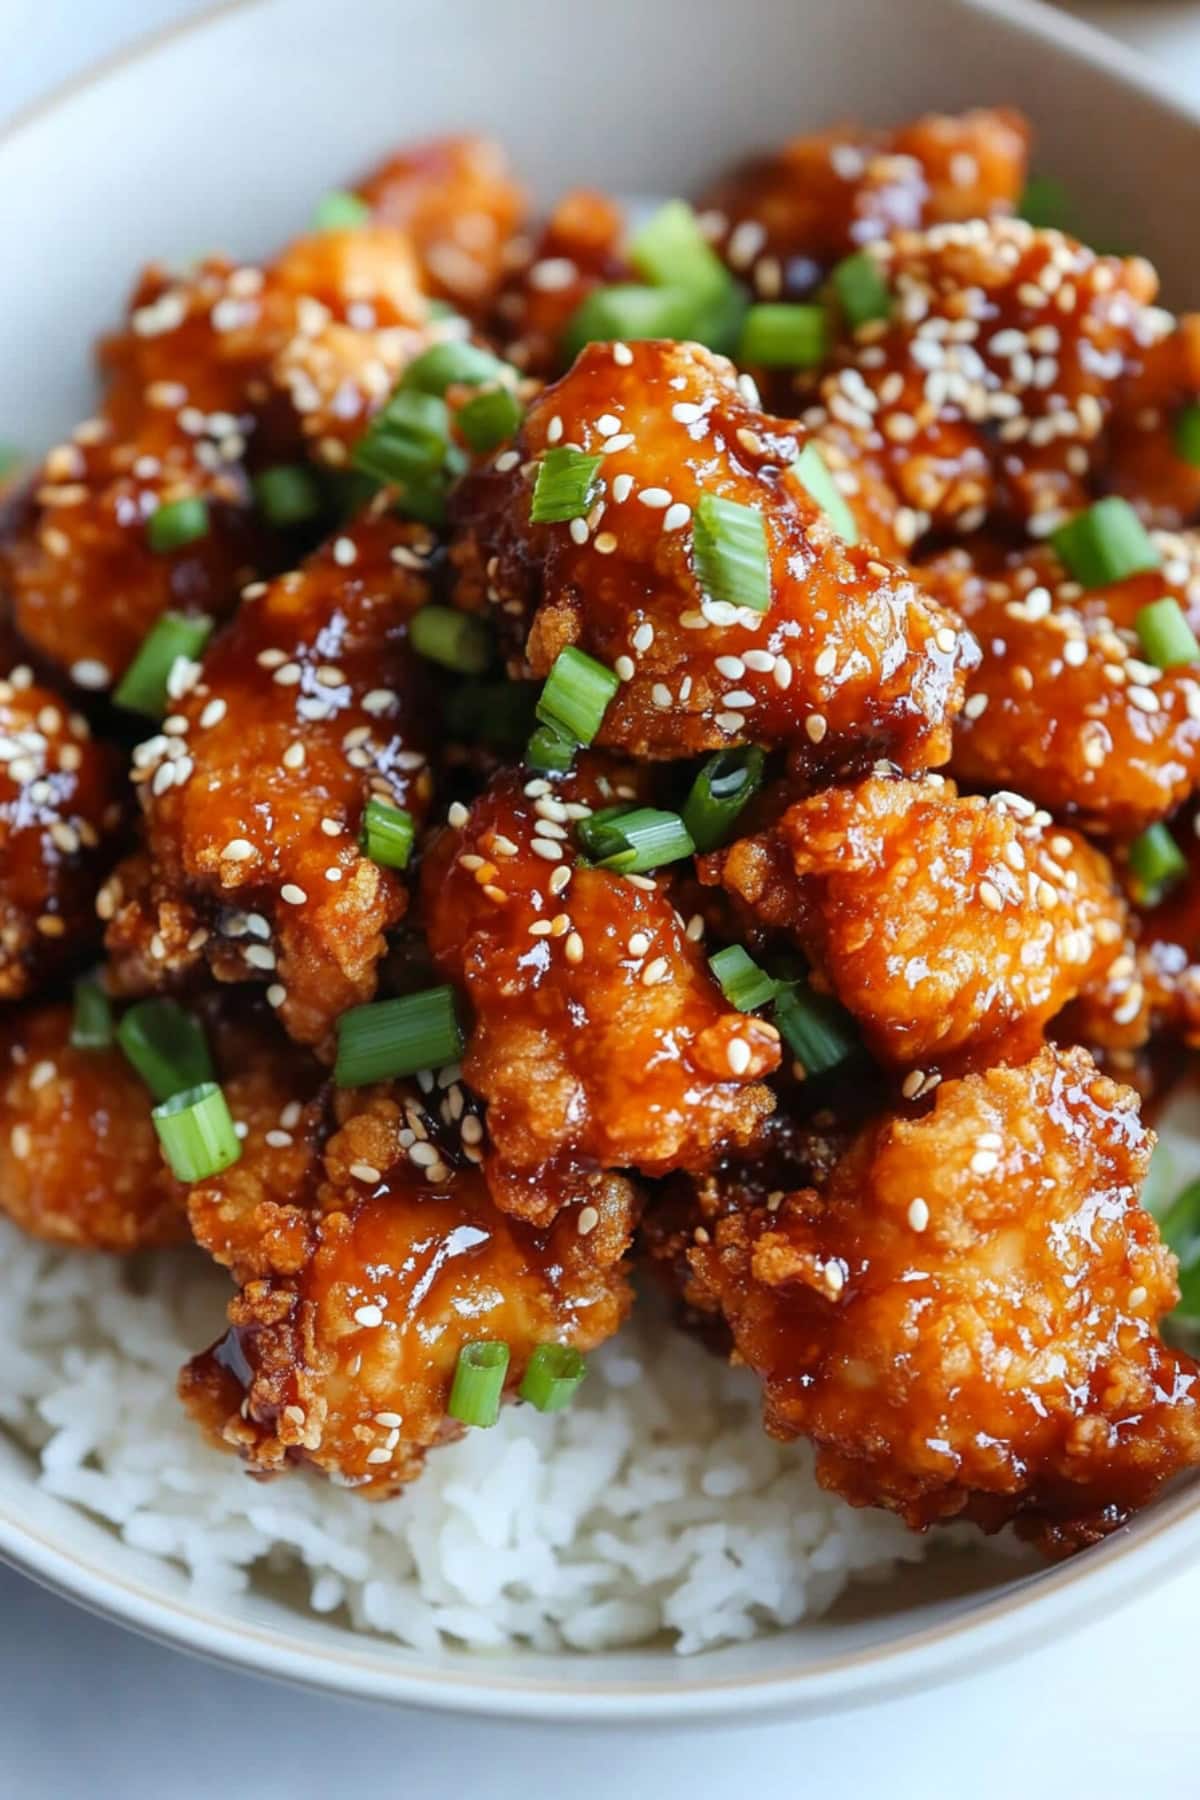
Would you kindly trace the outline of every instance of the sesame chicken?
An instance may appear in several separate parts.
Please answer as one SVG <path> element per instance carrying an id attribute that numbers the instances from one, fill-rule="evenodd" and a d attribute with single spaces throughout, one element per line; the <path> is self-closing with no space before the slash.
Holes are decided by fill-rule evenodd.
<path id="1" fill-rule="evenodd" d="M 629 278 L 628 266 L 622 254 L 624 223 L 621 211 L 607 195 L 579 189 L 568 194 L 555 206 L 539 235 L 497 296 L 491 326 L 507 360 L 527 375 L 548 377 L 560 372 L 564 362 L 564 333 L 577 307 L 596 286 Z"/>

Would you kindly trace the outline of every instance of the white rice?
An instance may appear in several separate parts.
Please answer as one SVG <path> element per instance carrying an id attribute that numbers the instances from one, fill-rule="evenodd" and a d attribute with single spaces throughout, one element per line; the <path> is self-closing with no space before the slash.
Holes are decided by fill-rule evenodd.
<path id="1" fill-rule="evenodd" d="M 546 1418 L 526 1407 L 506 1407 L 500 1424 L 430 1456 L 426 1473 L 402 1498 L 374 1505 L 306 1474 L 262 1485 L 202 1440 L 175 1398 L 176 1371 L 189 1354 L 220 1334 L 229 1288 L 225 1276 L 188 1252 L 156 1256 L 134 1272 L 115 1261 L 48 1251 L 0 1220 L 0 1423 L 38 1454 L 40 1488 L 108 1521 L 129 1544 L 181 1564 L 209 1596 L 300 1571 L 313 1609 L 428 1652 L 449 1643 L 491 1650 L 517 1645 L 590 1650 L 643 1643 L 665 1633 L 684 1654 L 812 1617 L 828 1608 L 849 1582 L 922 1558 L 927 1543 L 886 1514 L 852 1509 L 817 1487 L 807 1445 L 776 1445 L 761 1431 L 755 1383 L 652 1317 L 591 1358 L 591 1375 L 571 1409 Z"/>

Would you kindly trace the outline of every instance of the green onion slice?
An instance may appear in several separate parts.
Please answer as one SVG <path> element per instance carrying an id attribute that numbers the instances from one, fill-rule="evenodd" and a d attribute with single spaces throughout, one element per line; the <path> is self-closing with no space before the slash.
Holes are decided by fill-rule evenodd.
<path id="1" fill-rule="evenodd" d="M 455 414 L 455 425 L 462 438 L 477 454 L 487 453 L 512 436 L 520 424 L 523 415 L 521 406 L 510 390 L 504 387 L 494 387 L 475 393 Z"/>
<path id="2" fill-rule="evenodd" d="M 23 466 L 25 459 L 25 452 L 17 446 L 6 443 L 0 442 L 0 482 Z"/>
<path id="3" fill-rule="evenodd" d="M 145 527 L 147 543 L 152 551 L 161 554 L 170 553 L 206 536 L 209 530 L 208 502 L 200 496 L 189 496 L 161 504 L 148 519 Z"/>
<path id="4" fill-rule="evenodd" d="M 1200 660 L 1200 645 L 1178 601 L 1172 597 L 1165 597 L 1140 609 L 1136 617 L 1135 626 L 1147 660 L 1164 670 Z"/>
<path id="5" fill-rule="evenodd" d="M 839 489 L 816 442 L 809 441 L 791 467 L 791 472 L 824 513 L 832 530 L 849 545 L 857 545 L 860 539 L 858 524 L 845 498 Z"/>
<path id="6" fill-rule="evenodd" d="M 186 616 L 170 612 L 163 615 L 150 630 L 113 694 L 118 706 L 160 719 L 167 707 L 169 678 L 178 659 L 193 660 L 200 655 L 213 629 L 213 620 L 198 616 Z"/>
<path id="7" fill-rule="evenodd" d="M 1055 177 L 1035 174 L 1030 176 L 1018 204 L 1018 216 L 1037 228 L 1048 229 L 1072 229 L 1073 208 L 1065 185 Z"/>
<path id="8" fill-rule="evenodd" d="M 1119 496 L 1109 496 L 1080 513 L 1052 534 L 1051 542 L 1073 577 L 1086 588 L 1094 588 L 1121 581 L 1134 574 L 1159 568 L 1160 555 L 1133 508 Z"/>
<path id="9" fill-rule="evenodd" d="M 405 370 L 400 383 L 402 389 L 419 391 L 440 397 L 453 385 L 478 387 L 490 383 L 513 381 L 515 371 L 490 351 L 465 340 L 447 339 L 422 352 Z"/>
<path id="10" fill-rule="evenodd" d="M 607 707 L 620 686 L 619 678 L 603 664 L 570 645 L 557 656 L 544 685 L 536 708 L 538 721 L 577 743 L 590 744 L 600 730 Z"/>
<path id="11" fill-rule="evenodd" d="M 460 1349 L 447 1406 L 448 1415 L 466 1424 L 478 1427 L 492 1427 L 498 1419 L 510 1354 L 508 1344 L 497 1340 L 482 1340 L 468 1343 Z"/>
<path id="12" fill-rule="evenodd" d="M 563 343 L 566 354 L 572 358 L 591 341 L 631 341 L 661 339 L 684 339 L 694 335 L 699 310 L 695 296 L 684 288 L 643 286 L 636 284 L 616 284 L 597 287 L 581 301 L 565 327 Z"/>
<path id="13" fill-rule="evenodd" d="M 1189 403 L 1181 408 L 1175 417 L 1172 429 L 1172 437 L 1175 450 L 1182 459 L 1193 466 L 1200 466 L 1200 403 Z"/>
<path id="14" fill-rule="evenodd" d="M 849 1014 L 833 999 L 817 993 L 805 983 L 780 983 L 774 1006 L 774 1022 L 807 1075 L 816 1076 L 829 1071 L 847 1060 L 858 1047 L 858 1038 Z"/>
<path id="15" fill-rule="evenodd" d="M 1188 864 L 1176 841 L 1165 824 L 1158 822 L 1144 830 L 1128 847 L 1128 865 L 1137 882 L 1140 900 L 1147 905 L 1157 904 L 1167 889 L 1188 872 Z"/>
<path id="16" fill-rule="evenodd" d="M 531 501 L 530 522 L 536 524 L 570 521 L 587 513 L 595 498 L 596 476 L 604 457 L 598 455 L 588 455 L 567 445 L 546 450 L 539 462 Z"/>
<path id="17" fill-rule="evenodd" d="M 1200 1318 L 1200 1180 L 1191 1183 L 1182 1190 L 1164 1213 L 1159 1224 L 1160 1237 L 1178 1258 L 1180 1298 L 1173 1315 L 1190 1321 Z"/>
<path id="18" fill-rule="evenodd" d="M 445 472 L 437 471 L 424 475 L 415 475 L 392 482 L 396 511 L 403 516 L 436 527 L 444 526 L 447 518 L 446 504 L 449 482 Z"/>
<path id="19" fill-rule="evenodd" d="M 708 759 L 697 776 L 683 806 L 682 817 L 697 851 L 702 853 L 714 849 L 727 840 L 740 813 L 761 784 L 765 760 L 764 751 L 755 745 L 716 753 Z"/>
<path id="20" fill-rule="evenodd" d="M 704 492 L 696 506 L 692 532 L 693 563 L 698 583 L 709 598 L 766 613 L 771 601 L 770 571 L 765 525 L 760 510 Z"/>
<path id="21" fill-rule="evenodd" d="M 491 637 L 486 623 L 479 617 L 450 607 L 433 604 L 420 608 L 412 617 L 409 627 L 410 644 L 418 654 L 450 670 L 467 675 L 477 675 L 487 667 L 491 659 Z"/>
<path id="22" fill-rule="evenodd" d="M 768 367 L 809 369 L 819 366 L 828 351 L 828 322 L 825 309 L 818 305 L 775 302 L 751 305 L 745 315 L 737 351 L 737 362 Z"/>
<path id="23" fill-rule="evenodd" d="M 108 996 L 95 978 L 83 978 L 74 985 L 74 1010 L 69 1042 L 77 1049 L 94 1050 L 109 1048 L 113 1041 L 113 1024 L 111 1006 Z"/>
<path id="24" fill-rule="evenodd" d="M 212 1082 L 214 1073 L 203 1026 L 174 999 L 158 998 L 139 1002 L 127 1010 L 116 1028 L 116 1038 L 124 1054 L 158 1101 L 164 1101 L 183 1090 Z"/>
<path id="25" fill-rule="evenodd" d="M 449 434 L 449 413 L 444 401 L 434 394 L 401 388 L 388 401 L 353 448 L 352 461 L 357 468 L 387 484 L 423 483 L 440 472 L 445 461 Z"/>
<path id="26" fill-rule="evenodd" d="M 682 819 L 677 813 L 651 808 L 637 808 L 612 814 L 596 814 L 577 823 L 577 837 L 585 855 L 598 867 L 621 873 L 642 873 L 691 856 L 695 847 Z"/>
<path id="27" fill-rule="evenodd" d="M 537 771 L 545 773 L 562 773 L 570 768 L 579 745 L 578 740 L 551 724 L 544 724 L 538 726 L 529 739 L 525 755 L 527 765 Z"/>
<path id="28" fill-rule="evenodd" d="M 569 1346 L 548 1343 L 537 1346 L 532 1353 L 518 1391 L 519 1397 L 543 1412 L 556 1412 L 570 1403 L 586 1376 L 586 1361 L 579 1351 Z"/>
<path id="29" fill-rule="evenodd" d="M 339 1087 L 355 1087 L 441 1067 L 457 1060 L 463 1048 L 464 1038 L 456 1016 L 454 993 L 448 985 L 397 999 L 389 999 L 355 1007 L 342 1014 L 337 1023 L 337 1053 L 333 1079 Z"/>
<path id="30" fill-rule="evenodd" d="M 397 869 L 406 869 L 411 856 L 415 833 L 414 819 L 411 813 L 374 796 L 368 802 L 364 811 L 360 844 L 367 857 L 380 866 Z"/>
<path id="31" fill-rule="evenodd" d="M 728 270 L 704 235 L 693 210 L 685 201 L 675 199 L 661 207 L 634 237 L 630 246 L 630 260 L 639 273 L 654 286 L 682 289 L 695 296 L 708 298 L 719 293 L 731 280 Z"/>
<path id="32" fill-rule="evenodd" d="M 333 190 L 321 198 L 313 212 L 313 229 L 318 232 L 351 230 L 363 226 L 371 218 L 371 209 L 368 203 L 354 193 L 344 190 Z"/>
<path id="33" fill-rule="evenodd" d="M 222 1089 L 214 1082 L 208 1081 L 176 1093 L 153 1108 L 151 1116 L 169 1165 L 178 1180 L 189 1183 L 210 1178 L 238 1161 L 241 1155 L 241 1145 Z"/>
<path id="34" fill-rule="evenodd" d="M 741 945 L 731 945 L 710 957 L 709 966 L 717 980 L 727 1001 L 740 1012 L 752 1012 L 774 1000 L 780 991 L 780 984 L 760 967 Z"/>
<path id="35" fill-rule="evenodd" d="M 871 321 L 888 318 L 891 311 L 891 293 L 877 261 L 865 252 L 859 252 L 847 257 L 834 268 L 831 279 L 833 290 L 845 319 L 854 330 Z"/>
<path id="36" fill-rule="evenodd" d="M 271 525 L 286 528 L 308 522 L 320 516 L 323 509 L 321 489 L 314 473 L 303 465 L 279 465 L 263 471 L 253 479 L 253 490 L 260 510 Z"/>

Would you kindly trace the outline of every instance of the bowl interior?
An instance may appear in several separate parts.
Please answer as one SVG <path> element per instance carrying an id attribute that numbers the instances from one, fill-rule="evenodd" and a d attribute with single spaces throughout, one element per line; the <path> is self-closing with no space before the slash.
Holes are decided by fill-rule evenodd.
<path id="1" fill-rule="evenodd" d="M 614 0 L 585 12 L 556 0 L 461 0 L 449 11 L 435 0 L 342 0 L 334 17 L 324 0 L 240 0 L 39 110 L 0 140 L 0 304 L 10 352 L 0 360 L 0 437 L 47 443 L 90 407 L 87 344 L 117 313 L 136 265 L 154 256 L 185 259 L 218 245 L 252 256 L 304 226 L 313 198 L 401 140 L 455 127 L 492 130 L 506 142 L 540 200 L 582 183 L 625 193 L 692 191 L 732 156 L 847 115 L 885 124 L 923 110 L 991 102 L 1021 105 L 1038 127 L 1038 164 L 1068 182 L 1098 240 L 1141 248 L 1158 262 L 1171 303 L 1200 300 L 1200 280 L 1178 222 L 1195 214 L 1200 126 L 1116 51 L 1022 0 L 749 0 L 699 13 L 683 0 Z M 994 1652 L 1160 1572 L 1200 1528 L 1190 1494 L 1176 1492 L 1129 1532 L 1069 1568 L 1015 1574 L 1011 1556 L 939 1557 L 883 1586 L 859 1589 L 829 1620 L 685 1661 L 657 1649 L 587 1658 L 424 1656 L 348 1632 L 264 1591 L 205 1605 L 178 1572 L 123 1545 L 105 1528 L 33 1489 L 27 1457 L 0 1438 L 0 1551 L 87 1603 L 190 1647 L 293 1677 L 384 1698 L 548 1716 L 718 1716 L 770 1706 L 827 1707 L 949 1672 L 969 1657 L 956 1628 L 972 1618 L 971 1656 Z"/>

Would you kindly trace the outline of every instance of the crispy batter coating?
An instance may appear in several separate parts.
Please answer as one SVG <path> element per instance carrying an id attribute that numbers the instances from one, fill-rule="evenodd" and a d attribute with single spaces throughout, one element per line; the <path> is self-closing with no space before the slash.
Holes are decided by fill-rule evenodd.
<path id="1" fill-rule="evenodd" d="M 505 1391 L 513 1396 L 536 1344 L 557 1341 L 588 1351 L 618 1329 L 631 1300 L 624 1260 L 634 1218 L 629 1184 L 609 1177 L 586 1206 L 568 1208 L 541 1232 L 495 1210 L 481 1175 L 447 1148 L 446 1160 L 418 1163 L 410 1153 L 414 1119 L 421 1128 L 418 1143 L 430 1152 L 439 1128 L 412 1094 L 380 1089 L 339 1099 L 336 1124 L 319 1104 L 310 1108 L 292 1146 L 249 1154 L 224 1177 L 192 1190 L 190 1214 L 198 1241 L 232 1264 L 242 1290 L 230 1307 L 231 1332 L 182 1372 L 183 1399 L 214 1438 L 239 1451 L 255 1472 L 272 1473 L 301 1461 L 372 1497 L 384 1496 L 419 1474 L 426 1450 L 461 1433 L 445 1412 L 458 1352 L 468 1340 L 501 1339 L 511 1348 Z"/>
<path id="2" fill-rule="evenodd" d="M 452 303 L 469 316 L 481 315 L 496 291 L 505 270 L 510 241 L 526 215 L 525 196 L 513 178 L 505 152 L 495 141 L 475 135 L 435 139 L 403 150 L 372 172 L 358 189 L 379 220 L 406 233 L 415 247 L 427 291 Z"/>
<path id="3" fill-rule="evenodd" d="M 774 1026 L 730 1010 L 672 903 L 668 877 L 628 876 L 579 865 L 570 838 L 571 820 L 634 793 L 634 787 L 596 758 L 585 758 L 578 771 L 554 784 L 516 772 L 499 775 L 465 820 L 441 833 L 426 857 L 422 879 L 423 916 L 432 954 L 442 974 L 465 991 L 475 1015 L 463 1063 L 465 1079 L 487 1104 L 489 1186 L 498 1205 L 541 1225 L 589 1187 L 599 1170 L 631 1168 L 648 1175 L 707 1167 L 727 1144 L 749 1142 L 773 1102 L 759 1078 L 778 1066 L 780 1050 Z"/>
<path id="4" fill-rule="evenodd" d="M 504 630 L 528 631 L 527 662 L 541 676 L 571 643 L 618 671 L 623 684 L 608 708 L 597 742 L 651 758 L 672 758 L 741 743 L 786 744 L 813 769 L 889 754 L 911 769 L 945 760 L 964 670 L 976 655 L 971 639 L 900 570 L 886 565 L 867 547 L 842 544 L 790 469 L 802 444 L 797 428 L 767 417 L 746 399 L 730 365 L 695 345 L 646 341 L 632 346 L 593 345 L 531 407 L 515 445 L 463 482 L 455 501 L 460 604 L 492 605 Z M 693 566 L 692 510 L 705 492 L 752 507 L 763 516 L 770 562 L 772 601 L 765 614 L 713 600 L 703 594 Z M 561 440 L 602 456 L 594 507 L 586 522 L 529 524 L 535 457 Z"/>
<path id="5" fill-rule="evenodd" d="M 182 920 L 163 908 L 184 907 L 210 932 L 203 950 L 218 980 L 265 980 L 280 1017 L 292 1036 L 316 1046 L 327 1040 L 340 1011 L 371 997 L 386 932 L 400 920 L 407 902 L 402 877 L 369 861 L 358 847 L 363 808 L 374 793 L 422 817 L 432 789 L 427 753 L 436 729 L 428 678 L 406 645 L 407 620 L 428 595 L 429 532 L 386 515 L 364 518 L 313 554 L 300 569 L 250 593 L 227 631 L 213 641 L 188 691 L 177 696 L 173 727 L 150 738 L 133 756 L 153 866 L 154 926 L 171 946 L 181 942 Z"/>
<path id="6" fill-rule="evenodd" d="M 625 225 L 621 210 L 609 196 L 590 190 L 572 190 L 559 201 L 519 267 L 509 277 L 496 301 L 491 327 L 508 360 L 527 374 L 549 377 L 563 369 L 563 334 L 573 312 L 595 286 L 631 278 L 621 250 Z"/>
<path id="7" fill-rule="evenodd" d="M 802 415 L 809 425 L 837 419 L 900 495 L 908 512 L 903 533 L 912 542 L 930 528 L 966 533 L 992 518 L 1014 521 L 1041 534 L 1090 501 L 1088 478 L 1103 468 L 1106 426 L 1140 372 L 1143 360 L 1172 330 L 1173 319 L 1156 306 L 1157 276 L 1145 260 L 1100 256 L 1056 230 L 1037 230 L 1020 219 L 995 218 L 900 233 L 869 248 L 893 296 L 890 319 L 870 321 L 835 349 L 835 366 L 819 383 L 819 404 Z"/>
<path id="8" fill-rule="evenodd" d="M 731 1327 L 738 1353 L 763 1379 L 766 1428 L 777 1436 L 809 1435 L 817 1446 L 818 1479 L 854 1504 L 886 1505 L 916 1528 L 962 1516 L 993 1530 L 1013 1519 L 1050 1554 L 1066 1553 L 1118 1527 L 1171 1476 L 1200 1459 L 1197 1371 L 1190 1359 L 1162 1346 L 1156 1324 L 1178 1299 L 1173 1261 L 1137 1198 L 1153 1139 L 1137 1118 L 1135 1095 L 1098 1073 L 1086 1052 L 1042 1050 L 1032 1062 L 944 1083 L 924 1117 L 885 1116 L 864 1132 L 823 1189 L 794 1192 L 777 1207 L 729 1213 L 689 1254 L 697 1282 L 707 1287 Z"/>
<path id="9" fill-rule="evenodd" d="M 1180 408 L 1194 404 L 1200 391 L 1200 314 L 1182 315 L 1175 330 L 1146 350 L 1140 372 L 1128 383 L 1120 410 L 1114 415 L 1109 428 L 1105 486 L 1129 499 L 1149 523 L 1173 531 L 1197 522 L 1200 517 L 1200 467 L 1181 456 L 1173 437 Z"/>
<path id="10" fill-rule="evenodd" d="M 1025 181 L 1028 128 L 1019 114 L 1005 109 L 981 109 L 957 116 L 927 115 L 893 133 L 867 132 L 851 125 L 796 138 L 775 152 L 751 159 L 708 191 L 702 202 L 727 261 L 764 301 L 810 295 L 831 265 L 863 245 L 900 229 L 1012 210 Z"/>
<path id="11" fill-rule="evenodd" d="M 113 748 L 93 738 L 88 723 L 54 690 L 34 681 L 28 667 L 18 662 L 0 681 L 0 1001 L 22 998 L 64 966 L 80 959 L 99 935 L 93 903 L 98 883 L 116 851 L 124 818 L 119 757 Z"/>
<path id="12" fill-rule="evenodd" d="M 980 644 L 982 662 L 968 677 L 968 699 L 956 723 L 952 768 L 972 784 L 1012 787 L 1060 816 L 1078 818 L 1093 830 L 1129 836 L 1173 812 L 1200 780 L 1200 682 L 1192 665 L 1164 671 L 1146 661 L 1135 626 L 1140 609 L 1167 595 L 1175 597 L 1194 627 L 1200 626 L 1200 540 L 1193 534 L 1158 534 L 1164 565 L 1106 588 L 1083 591 L 1049 549 L 1020 555 L 993 576 L 974 572 L 962 551 L 929 572 L 931 581 L 952 601 L 956 598 Z"/>
<path id="13" fill-rule="evenodd" d="M 941 1068 L 1028 1056 L 1039 1043 L 1044 1024 L 1076 995 L 1102 979 L 1125 934 L 1125 909 L 1105 857 L 1015 795 L 961 796 L 939 776 L 917 782 L 882 773 L 852 787 L 825 790 L 793 806 L 764 837 L 747 839 L 704 861 L 704 871 L 744 901 L 764 924 L 794 933 L 822 980 L 859 1022 L 871 1052 L 888 1066 Z"/>

